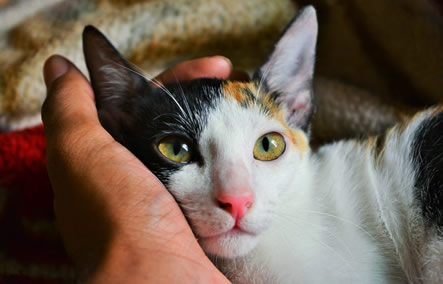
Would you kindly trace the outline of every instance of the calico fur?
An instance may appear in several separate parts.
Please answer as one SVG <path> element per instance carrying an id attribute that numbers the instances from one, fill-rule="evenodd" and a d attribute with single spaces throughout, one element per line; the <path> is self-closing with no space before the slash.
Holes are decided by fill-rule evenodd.
<path id="1" fill-rule="evenodd" d="M 84 49 L 101 123 L 116 139 L 134 153 L 166 186 L 180 205 L 203 249 L 222 272 L 234 283 L 440 283 L 443 279 L 442 171 L 443 167 L 442 142 L 443 106 L 423 111 L 404 124 L 395 126 L 382 136 L 359 140 L 342 141 L 327 145 L 314 152 L 309 149 L 310 120 L 315 109 L 311 84 L 314 70 L 317 23 L 314 8 L 308 7 L 301 11 L 285 31 L 268 59 L 256 72 L 251 82 L 236 82 L 214 79 L 202 79 L 153 87 L 158 83 L 146 79 L 118 53 L 100 32 L 89 26 L 84 31 Z M 278 158 L 268 161 L 259 160 L 252 155 L 258 140 L 268 133 L 277 133 L 283 137 L 285 148 Z M 160 153 L 158 146 L 165 137 L 181 139 L 187 146 L 192 157 L 185 163 L 172 162 Z M 253 194 L 253 200 L 243 217 L 235 218 L 220 201 L 220 194 L 238 195 L 246 192 Z"/>

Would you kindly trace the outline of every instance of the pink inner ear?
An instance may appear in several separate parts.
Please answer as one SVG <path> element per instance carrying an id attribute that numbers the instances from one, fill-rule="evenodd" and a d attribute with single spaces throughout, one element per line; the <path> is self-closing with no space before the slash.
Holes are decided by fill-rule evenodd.
<path id="1" fill-rule="evenodd" d="M 301 110 L 305 108 L 306 107 L 306 103 L 300 102 L 299 103 L 296 99 L 293 106 L 291 109 L 291 114 L 294 114 L 297 110 Z"/>
<path id="2" fill-rule="evenodd" d="M 280 102 L 284 104 L 288 114 L 287 121 L 293 127 L 300 127 L 304 128 L 308 126 L 310 116 L 313 109 L 313 104 L 311 95 L 312 89 L 311 83 L 313 77 L 315 58 L 315 48 L 317 40 L 318 27 L 315 9 L 311 5 L 303 10 L 295 20 L 287 29 L 282 37 L 278 42 L 274 50 L 268 60 L 260 69 L 260 75 L 265 79 L 270 91 L 278 93 Z"/>
<path id="3" fill-rule="evenodd" d="M 284 97 L 284 101 L 288 109 L 288 115 L 287 119 L 290 124 L 294 126 L 298 126 L 299 127 L 304 125 L 311 111 L 310 91 L 304 90 L 296 95 L 292 95 Z"/>

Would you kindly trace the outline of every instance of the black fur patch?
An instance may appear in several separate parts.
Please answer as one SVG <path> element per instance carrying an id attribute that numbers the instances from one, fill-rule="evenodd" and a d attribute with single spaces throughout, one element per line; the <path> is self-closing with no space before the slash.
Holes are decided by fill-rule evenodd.
<path id="1" fill-rule="evenodd" d="M 413 148 L 413 154 L 415 163 L 417 167 L 417 177 L 415 185 L 416 189 L 416 196 L 420 203 L 422 211 L 429 226 L 437 226 L 438 230 L 443 234 L 443 111 L 424 121 L 420 127 L 414 139 Z"/>
<path id="2" fill-rule="evenodd" d="M 146 88 L 148 93 L 141 94 L 131 99 L 130 106 L 130 115 L 135 118 L 131 126 L 124 130 L 123 137 L 123 142 L 119 141 L 144 163 L 165 185 L 168 185 L 169 177 L 176 171 L 181 168 L 181 164 L 171 162 L 161 156 L 156 149 L 156 145 L 162 137 L 169 135 L 177 135 L 185 137 L 193 145 L 190 145 L 194 154 L 192 162 L 202 164 L 203 160 L 200 154 L 198 146 L 198 141 L 210 110 L 221 95 L 221 87 L 223 81 L 215 79 L 200 79 L 178 84 L 169 84 L 164 87 L 173 95 L 175 101 L 163 90 L 159 88 Z"/>
<path id="3" fill-rule="evenodd" d="M 257 102 L 258 99 L 252 92 L 249 88 L 242 88 L 241 91 L 245 96 L 246 94 L 246 98 L 241 104 L 241 106 L 245 108 L 248 108 L 251 103 L 253 103 Z"/>

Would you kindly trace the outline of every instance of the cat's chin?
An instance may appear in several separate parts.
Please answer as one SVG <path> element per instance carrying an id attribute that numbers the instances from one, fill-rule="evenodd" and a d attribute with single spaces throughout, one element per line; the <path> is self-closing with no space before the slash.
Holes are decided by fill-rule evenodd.
<path id="1" fill-rule="evenodd" d="M 235 258 L 245 256 L 255 248 L 260 238 L 256 235 L 234 228 L 228 232 L 214 236 L 200 238 L 199 242 L 205 252 L 211 255 L 220 257 L 229 258 Z"/>

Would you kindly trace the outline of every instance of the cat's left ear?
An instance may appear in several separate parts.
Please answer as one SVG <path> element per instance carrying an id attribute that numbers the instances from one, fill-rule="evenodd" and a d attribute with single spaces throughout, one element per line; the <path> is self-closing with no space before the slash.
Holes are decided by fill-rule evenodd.
<path id="1" fill-rule="evenodd" d="M 288 112 L 287 120 L 291 127 L 301 128 L 307 131 L 309 128 L 310 121 L 314 111 L 312 83 L 315 59 L 315 51 L 317 39 L 318 28 L 316 12 L 312 6 L 308 6 L 299 12 L 292 22 L 288 25 L 282 36 L 277 43 L 273 51 L 265 64 L 260 67 L 254 74 L 253 79 L 256 83 L 258 88 L 266 89 L 265 91 L 272 93 L 276 98 L 277 102 L 284 105 Z"/>
<path id="2" fill-rule="evenodd" d="M 139 74 L 136 70 L 118 51 L 102 33 L 93 26 L 86 26 L 83 32 L 83 47 L 86 64 L 89 72 L 92 87 L 94 91 L 96 105 L 100 121 L 103 126 L 117 141 L 122 142 L 121 136 L 124 129 L 126 129 L 132 124 L 133 104 L 130 103 L 134 97 L 153 92 L 152 89 L 143 76 Z"/>

